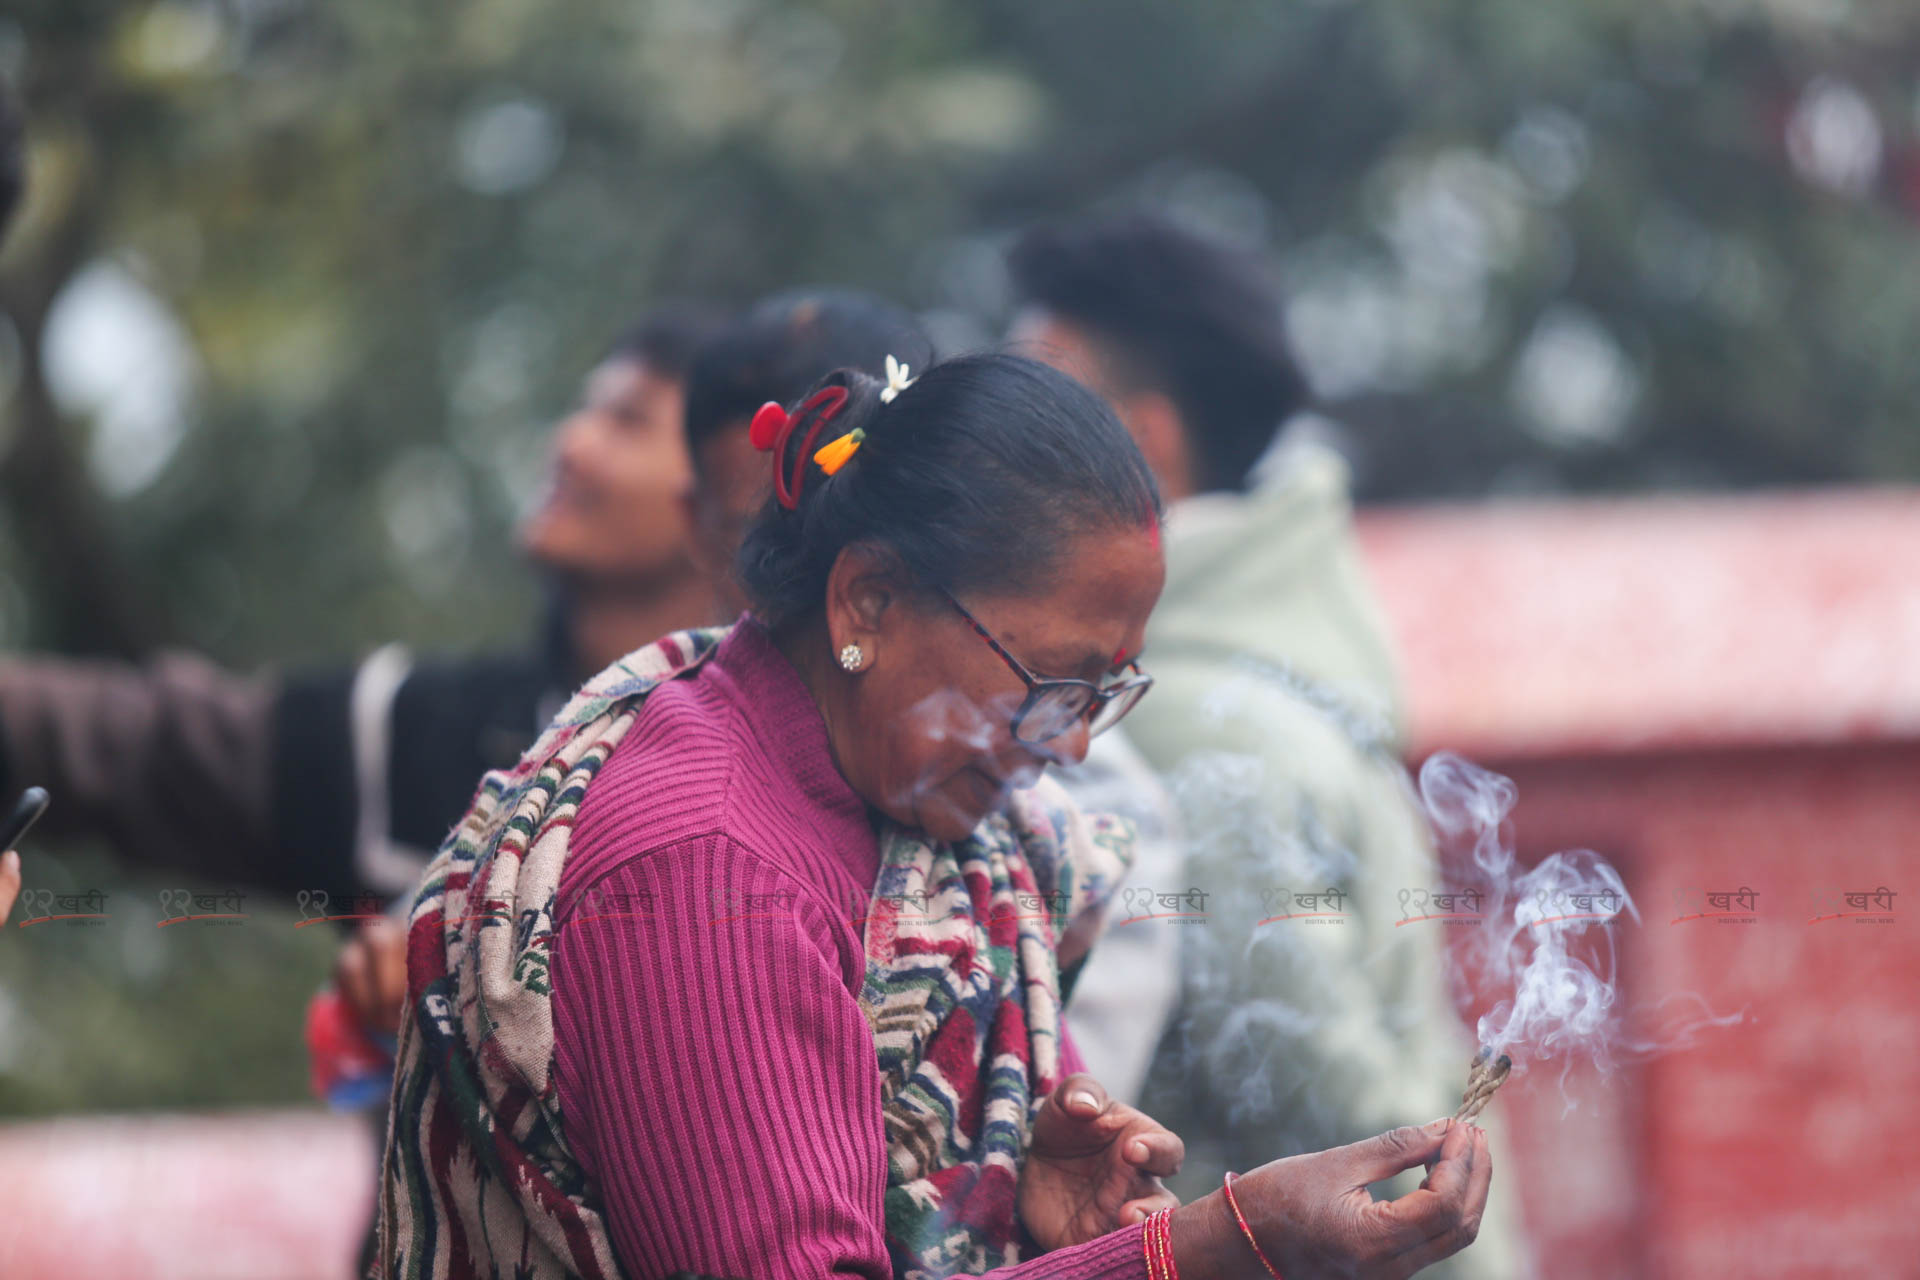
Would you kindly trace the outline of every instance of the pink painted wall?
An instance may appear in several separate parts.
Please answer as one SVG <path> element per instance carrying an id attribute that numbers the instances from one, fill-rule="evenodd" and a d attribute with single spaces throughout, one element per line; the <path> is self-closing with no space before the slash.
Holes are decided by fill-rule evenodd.
<path id="1" fill-rule="evenodd" d="M 348 1280 L 371 1212 L 376 1150 L 370 1128 L 358 1119 L 313 1112 L 284 1111 L 209 1115 L 82 1116 L 0 1127 L 0 1276 L 10 1280 Z"/>
<path id="2" fill-rule="evenodd" d="M 1563 848 L 1593 847 L 1617 861 L 1643 919 L 1619 927 L 1624 1000 L 1635 1006 L 1695 993 L 1719 1012 L 1746 1011 L 1741 1025 L 1702 1032 L 1695 1043 L 1626 1068 L 1606 1083 L 1580 1072 L 1565 1086 L 1536 1072 L 1507 1104 L 1521 1167 L 1503 1182 L 1521 1194 L 1546 1277 L 1920 1275 L 1920 934 L 1913 926 L 1920 893 L 1920 744 L 1909 744 L 1494 763 L 1521 787 L 1515 823 L 1523 861 Z M 1754 923 L 1699 917 L 1699 893 L 1746 887 L 1758 893 Z M 1885 886 L 1896 892 L 1891 920 L 1848 914 L 1842 894 Z"/>
<path id="3" fill-rule="evenodd" d="M 1560 849 L 1592 847 L 1616 862 L 1643 920 L 1616 926 L 1624 1000 L 1643 1007 L 1690 994 L 1746 1020 L 1598 1080 L 1578 1068 L 1565 1080 L 1539 1072 L 1502 1092 L 1517 1157 L 1499 1183 L 1521 1197 L 1547 1278 L 1920 1275 L 1920 490 L 1872 489 L 1742 496 L 1505 503 L 1375 511 L 1361 517 L 1361 539 L 1402 656 L 1415 752 L 1455 749 L 1517 780 L 1516 835 L 1523 862 Z M 1759 895 L 1753 923 L 1699 917 L 1706 894 L 1749 887 Z M 1845 894 L 1884 887 L 1895 893 L 1890 917 L 1845 915 Z"/>

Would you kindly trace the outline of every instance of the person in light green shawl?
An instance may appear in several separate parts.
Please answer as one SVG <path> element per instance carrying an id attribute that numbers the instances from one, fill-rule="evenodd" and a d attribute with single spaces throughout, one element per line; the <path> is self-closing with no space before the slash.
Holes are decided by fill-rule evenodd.
<path id="1" fill-rule="evenodd" d="M 1185 863 L 1177 884 L 1131 886 L 1133 894 L 1204 891 L 1204 918 L 1181 930 L 1181 1001 L 1168 1023 L 1136 1032 L 1159 1037 L 1143 1105 L 1186 1140 L 1188 1160 L 1173 1189 L 1193 1194 L 1272 1150 L 1309 1151 L 1453 1107 L 1472 1049 L 1448 989 L 1440 925 L 1400 927 L 1402 894 L 1438 888 L 1429 836 L 1401 761 L 1400 697 L 1392 653 L 1354 541 L 1346 464 L 1328 448 L 1279 434 L 1308 396 L 1285 335 L 1282 298 L 1258 259 L 1158 218 L 1136 214 L 1036 227 L 1016 242 L 1008 262 L 1021 304 L 1012 340 L 1105 394 L 1143 451 L 1169 503 L 1166 588 L 1145 640 L 1159 685 L 1129 723 L 1135 745 L 1172 786 L 1186 830 Z M 1433 1269 L 1433 1275 L 1494 1278 L 1528 1273 L 1513 1193 L 1492 1197 L 1476 1248 Z"/>

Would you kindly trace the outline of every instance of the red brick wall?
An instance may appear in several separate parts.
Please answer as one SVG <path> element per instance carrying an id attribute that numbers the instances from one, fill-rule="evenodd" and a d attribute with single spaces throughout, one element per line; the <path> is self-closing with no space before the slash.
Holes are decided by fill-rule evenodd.
<path id="1" fill-rule="evenodd" d="M 1920 1275 L 1920 915 L 1920 743 L 1871 746 L 1486 763 L 1517 779 L 1516 835 L 1523 862 L 1562 848 L 1593 847 L 1616 861 L 1643 917 L 1618 927 L 1624 1001 L 1637 1007 L 1693 992 L 1719 1012 L 1746 1011 L 1746 1020 L 1596 1081 L 1589 1070 L 1538 1070 L 1502 1094 L 1520 1166 L 1502 1179 L 1508 1194 L 1520 1194 L 1545 1277 Z M 1682 890 L 1729 891 L 1745 886 L 1758 893 L 1755 923 L 1678 918 L 1704 908 Z M 1832 895 L 1884 886 L 1896 892 L 1892 924 L 1815 917 L 1848 908 Z"/>

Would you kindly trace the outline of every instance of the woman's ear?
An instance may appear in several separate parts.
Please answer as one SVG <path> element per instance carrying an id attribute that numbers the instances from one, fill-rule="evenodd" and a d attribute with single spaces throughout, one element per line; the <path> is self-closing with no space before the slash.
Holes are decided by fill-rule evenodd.
<path id="1" fill-rule="evenodd" d="M 848 645 L 858 646 L 862 652 L 862 668 L 876 661 L 883 641 L 899 624 L 900 605 L 912 586 L 896 556 L 871 544 L 856 543 L 841 549 L 828 576 L 825 604 L 825 618 L 831 644 L 836 655 Z"/>

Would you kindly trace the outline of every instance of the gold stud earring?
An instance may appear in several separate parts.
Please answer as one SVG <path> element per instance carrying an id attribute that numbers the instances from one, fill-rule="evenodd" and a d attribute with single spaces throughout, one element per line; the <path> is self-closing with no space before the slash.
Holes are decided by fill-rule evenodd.
<path id="1" fill-rule="evenodd" d="M 843 669 L 850 673 L 859 671 L 865 663 L 865 655 L 861 647 L 855 643 L 849 643 L 840 650 L 838 656 L 839 663 Z"/>

